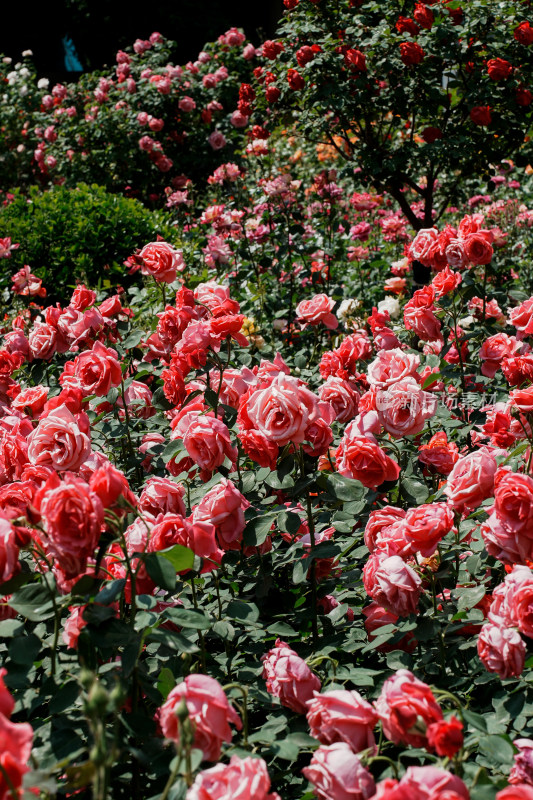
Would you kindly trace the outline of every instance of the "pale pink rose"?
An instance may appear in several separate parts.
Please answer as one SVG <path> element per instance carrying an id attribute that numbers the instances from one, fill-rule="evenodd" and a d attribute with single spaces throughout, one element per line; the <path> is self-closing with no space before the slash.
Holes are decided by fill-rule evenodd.
<path id="1" fill-rule="evenodd" d="M 330 298 L 325 294 L 318 294 L 307 300 L 301 301 L 297 306 L 295 312 L 298 318 L 308 324 L 315 325 L 322 323 L 329 329 L 336 329 L 338 326 L 338 320 L 332 312 L 335 302 L 332 298 Z"/>
<path id="2" fill-rule="evenodd" d="M 375 708 L 382 723 L 385 736 L 396 744 L 410 745 L 414 747 L 425 747 L 427 740 L 425 728 L 432 723 L 437 722 L 443 719 L 442 711 L 429 686 L 415 677 L 411 672 L 405 669 L 401 669 L 385 681 L 379 696 L 375 703 Z"/>
<path id="3" fill-rule="evenodd" d="M 220 760 L 222 743 L 230 743 L 232 738 L 231 724 L 235 725 L 239 731 L 243 725 L 240 718 L 228 701 L 221 685 L 214 678 L 200 674 L 190 674 L 170 692 L 159 713 L 159 721 L 164 736 L 178 744 L 181 737 L 176 712 L 183 698 L 186 705 L 194 733 L 193 747 L 202 750 L 204 760 L 215 761 Z"/>
<path id="4" fill-rule="evenodd" d="M 231 368 L 224 369 L 220 388 L 219 401 L 223 404 L 238 409 L 240 399 L 252 385 L 256 384 L 256 377 L 252 371 L 245 366 L 239 370 Z M 221 379 L 219 370 L 212 369 L 209 375 L 211 387 L 218 391 Z"/>
<path id="5" fill-rule="evenodd" d="M 68 409 L 66 405 L 61 405 L 39 421 L 38 426 L 28 438 L 28 457 L 31 463 L 37 465 L 47 466 L 59 471 L 76 471 L 88 457 L 91 451 L 91 443 L 89 437 L 81 430 L 75 417 Z"/>
<path id="6" fill-rule="evenodd" d="M 306 713 L 308 701 L 312 699 L 314 692 L 321 690 L 321 683 L 317 676 L 310 670 L 305 661 L 282 640 L 277 639 L 274 648 L 262 656 L 263 668 L 262 678 L 266 680 L 268 692 L 278 698 L 282 704 L 298 713 Z"/>
<path id="7" fill-rule="evenodd" d="M 389 556 L 385 553 L 378 551 L 370 556 L 363 570 L 363 583 L 365 590 L 370 597 L 385 608 L 400 616 L 405 617 L 417 612 L 422 580 L 408 563 L 398 555 Z"/>
<path id="8" fill-rule="evenodd" d="M 376 406 L 379 419 L 385 430 L 395 438 L 418 434 L 423 430 L 426 420 L 435 415 L 437 408 L 437 399 L 433 394 L 423 391 L 420 386 L 414 378 L 406 378 L 393 384 L 386 389 L 378 390 L 376 397 Z"/>
<path id="9" fill-rule="evenodd" d="M 353 420 L 357 413 L 358 406 L 360 395 L 355 388 L 349 381 L 333 376 L 329 376 L 323 385 L 319 388 L 319 396 L 322 401 L 330 403 L 334 410 L 337 421 L 345 423 Z"/>
<path id="10" fill-rule="evenodd" d="M 261 758 L 249 757 L 241 758 L 235 754 L 228 764 L 219 763 L 213 767 L 198 774 L 193 784 L 187 792 L 186 800 L 280 800 L 279 795 L 270 792 L 270 779 L 265 761 Z"/>
<path id="11" fill-rule="evenodd" d="M 371 774 L 362 764 L 358 756 L 352 752 L 348 744 L 340 742 L 326 746 L 322 745 L 314 753 L 309 766 L 303 769 L 302 773 L 313 786 L 314 793 L 319 800 L 367 800 L 375 794 L 375 783 Z"/>
<path id="12" fill-rule="evenodd" d="M 223 133 L 219 131 L 214 131 L 209 135 L 208 141 L 211 147 L 216 151 L 222 149 L 226 145 L 227 141 Z"/>
<path id="13" fill-rule="evenodd" d="M 467 262 L 464 247 L 464 240 L 456 238 L 457 239 L 452 239 L 446 248 L 445 253 L 448 264 L 455 269 L 463 269 Z"/>
<path id="14" fill-rule="evenodd" d="M 508 565 L 512 565 L 517 563 L 522 564 L 527 560 L 533 559 L 533 541 L 527 537 L 517 534 L 503 525 L 496 513 L 491 513 L 489 517 L 481 526 L 481 534 L 488 554 Z"/>
<path id="15" fill-rule="evenodd" d="M 148 480 L 140 496 L 138 506 L 140 511 L 148 513 L 156 517 L 160 514 L 170 513 L 175 514 L 186 515 L 186 511 L 183 499 L 185 492 L 185 487 L 168 478 L 160 477 L 155 477 Z"/>
<path id="16" fill-rule="evenodd" d="M 368 365 L 367 378 L 369 384 L 380 389 L 384 389 L 401 380 L 408 377 L 418 378 L 417 370 L 420 365 L 420 359 L 419 355 L 407 353 L 398 348 L 379 352 L 375 360 Z"/>
<path id="17" fill-rule="evenodd" d="M 117 353 L 114 349 L 105 347 L 100 341 L 96 341 L 91 350 L 86 350 L 72 361 L 67 362 L 59 379 L 61 385 L 65 388 L 80 388 L 84 396 L 94 395 L 103 396 L 107 395 L 112 387 L 116 387 L 120 385 L 122 378 L 122 373 Z"/>
<path id="18" fill-rule="evenodd" d="M 487 448 L 482 448 L 459 458 L 449 475 L 444 491 L 452 508 L 457 511 L 470 510 L 477 508 L 484 500 L 492 495 L 494 490 L 494 478 L 498 467 L 494 453 Z"/>
<path id="19" fill-rule="evenodd" d="M 432 247 L 437 240 L 439 235 L 439 232 L 437 228 L 432 228 L 428 229 L 423 229 L 419 230 L 409 248 L 408 254 L 410 259 L 419 261 L 421 263 L 427 266 L 431 266 L 429 259 Z"/>
<path id="20" fill-rule="evenodd" d="M 509 783 L 514 784 L 524 783 L 531 787 L 531 796 L 533 799 L 533 740 L 525 738 L 521 738 L 513 741 L 513 745 L 519 750 L 514 756 L 514 762 L 513 767 L 509 776 Z"/>
<path id="21" fill-rule="evenodd" d="M 71 578 L 83 572 L 88 558 L 92 556 L 99 540 L 104 521 L 104 509 L 99 497 L 92 491 L 86 482 L 69 474 L 62 482 L 54 473 L 35 495 L 34 504 L 40 513 L 44 524 L 43 542 L 50 557 L 56 559 L 66 577 Z"/>
<path id="22" fill-rule="evenodd" d="M 36 323 L 29 333 L 28 340 L 30 352 L 33 358 L 40 358 L 48 361 L 56 352 L 58 335 L 56 328 L 46 323 Z"/>
<path id="23" fill-rule="evenodd" d="M 178 271 L 183 271 L 185 267 L 183 259 L 182 253 L 166 242 L 162 241 L 148 243 L 139 253 L 139 257 L 142 261 L 142 265 L 141 270 L 144 275 L 150 275 L 154 277 L 156 281 L 161 282 L 171 283 L 175 280 Z"/>
<path id="24" fill-rule="evenodd" d="M 525 644 L 518 631 L 505 625 L 504 620 L 500 619 L 499 624 L 493 621 L 484 624 L 479 635 L 477 645 L 478 654 L 485 668 L 490 672 L 495 672 L 501 678 L 517 677 L 522 673 L 524 666 L 526 649 Z"/>
<path id="25" fill-rule="evenodd" d="M 71 307 L 67 307 L 61 314 L 57 322 L 57 326 L 58 332 L 67 344 L 60 347 L 58 342 L 58 352 L 65 352 L 70 347 L 71 350 L 78 349 L 80 345 L 87 342 L 97 335 L 103 329 L 105 322 L 98 308 L 92 307 L 82 312 L 78 311 Z"/>
<path id="26" fill-rule="evenodd" d="M 339 690 L 332 690 L 321 694 L 315 691 L 313 699 L 308 702 L 307 718 L 310 728 L 310 734 L 324 744 L 332 744 L 336 742 L 346 742 L 355 753 L 368 749 L 375 751 L 375 743 L 373 730 L 378 720 L 377 714 L 371 704 L 364 700 L 357 691 Z"/>
<path id="27" fill-rule="evenodd" d="M 402 524 L 404 529 L 406 538 L 411 542 L 412 553 L 418 552 L 424 557 L 430 557 L 435 551 L 440 541 L 454 528 L 454 516 L 452 510 L 444 503 L 430 503 L 409 509 Z"/>
<path id="28" fill-rule="evenodd" d="M 223 478 L 221 482 L 208 491 L 194 510 L 193 519 L 207 521 L 215 526 L 216 537 L 220 547 L 224 550 L 239 550 L 242 542 L 242 536 L 245 526 L 244 510 L 250 506 L 249 502 L 229 479 Z"/>
<path id="29" fill-rule="evenodd" d="M 203 474 L 211 474 L 215 469 L 223 464 L 226 457 L 234 465 L 237 458 L 237 449 L 231 445 L 230 431 L 220 419 L 206 415 L 199 415 L 189 426 L 183 440 L 184 445 L 190 458 L 199 466 Z"/>

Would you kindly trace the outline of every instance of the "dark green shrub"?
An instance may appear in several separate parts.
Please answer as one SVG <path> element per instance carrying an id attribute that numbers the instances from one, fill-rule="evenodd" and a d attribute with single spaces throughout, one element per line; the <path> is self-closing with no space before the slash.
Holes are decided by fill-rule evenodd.
<path id="1" fill-rule="evenodd" d="M 81 184 L 73 189 L 57 186 L 44 193 L 37 187 L 32 187 L 27 195 L 17 191 L 12 202 L 0 208 L 0 236 L 7 236 L 21 245 L 3 265 L 1 284 L 4 288 L 11 284 L 11 275 L 27 263 L 42 280 L 50 299 L 66 300 L 76 282 L 83 281 L 94 287 L 107 288 L 114 285 L 129 283 L 127 269 L 122 262 L 137 249 L 156 238 L 158 234 L 175 243 L 176 233 L 167 222 L 163 213 L 149 210 L 141 202 L 108 192 L 101 186 Z"/>

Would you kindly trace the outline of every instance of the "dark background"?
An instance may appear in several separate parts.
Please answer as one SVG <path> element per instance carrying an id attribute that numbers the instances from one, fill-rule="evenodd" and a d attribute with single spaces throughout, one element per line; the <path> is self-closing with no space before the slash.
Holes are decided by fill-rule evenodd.
<path id="1" fill-rule="evenodd" d="M 106 64 L 114 64 L 117 50 L 132 44 L 136 38 L 147 39 L 152 32 L 157 31 L 178 44 L 172 58 L 175 63 L 182 64 L 194 59 L 205 43 L 214 40 L 232 26 L 243 28 L 248 38 L 255 45 L 272 36 L 283 9 L 282 0 L 249 0 L 245 3 L 226 0 L 140 0 L 135 4 L 122 0 L 29 0 L 10 0 L 0 31 L 0 53 L 19 61 L 22 50 L 33 50 L 35 64 L 40 76 L 45 76 L 53 80 L 71 79 L 76 76 L 65 71 L 62 37 L 67 36 L 71 38 L 84 71 L 102 68 Z"/>

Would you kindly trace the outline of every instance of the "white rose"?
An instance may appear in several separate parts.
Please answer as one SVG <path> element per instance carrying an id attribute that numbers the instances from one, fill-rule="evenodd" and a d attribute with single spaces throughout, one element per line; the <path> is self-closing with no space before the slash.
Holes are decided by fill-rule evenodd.
<path id="1" fill-rule="evenodd" d="M 379 312 L 387 311 L 392 319 L 398 318 L 400 314 L 400 306 L 399 302 L 396 298 L 392 297 L 387 297 L 379 302 L 377 307 Z"/>

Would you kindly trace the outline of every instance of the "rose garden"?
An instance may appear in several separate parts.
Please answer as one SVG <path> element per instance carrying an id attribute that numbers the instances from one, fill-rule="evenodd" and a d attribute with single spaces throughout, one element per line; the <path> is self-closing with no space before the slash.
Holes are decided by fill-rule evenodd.
<path id="1" fill-rule="evenodd" d="M 3 303 L 0 354 L 0 800 L 73 798 L 155 800 L 533 800 L 533 9 L 528 1 L 286 0 L 275 38 L 252 45 L 238 27 L 223 33 L 186 65 L 170 59 L 172 44 L 158 32 L 118 52 L 113 66 L 55 86 L 35 72 L 30 53 L 0 62 L 0 291 Z"/>

